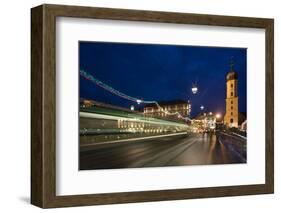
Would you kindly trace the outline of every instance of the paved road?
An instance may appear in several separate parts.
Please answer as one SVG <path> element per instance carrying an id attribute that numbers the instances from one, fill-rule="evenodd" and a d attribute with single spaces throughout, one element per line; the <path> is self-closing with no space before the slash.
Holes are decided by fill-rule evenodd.
<path id="1" fill-rule="evenodd" d="M 150 167 L 173 166 L 194 165 L 215 164 L 219 164 L 242 163 L 241 158 L 239 158 L 235 152 L 231 151 L 218 141 L 215 134 L 208 134 L 193 134 L 188 136 L 184 135 L 160 138 L 154 139 L 115 143 L 104 145 L 95 145 L 90 148 L 90 150 L 84 151 L 80 151 L 80 170 L 101 169 L 128 168 Z"/>

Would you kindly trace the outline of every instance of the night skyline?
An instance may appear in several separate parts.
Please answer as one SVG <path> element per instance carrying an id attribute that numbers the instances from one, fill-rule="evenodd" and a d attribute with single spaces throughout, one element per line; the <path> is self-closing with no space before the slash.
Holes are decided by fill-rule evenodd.
<path id="1" fill-rule="evenodd" d="M 246 48 L 205 47 L 197 46 L 185 46 L 150 44 L 106 43 L 108 42 L 79 42 L 79 69 L 85 71 L 104 83 L 126 94 L 140 99 L 158 101 L 165 101 L 178 99 L 191 101 L 192 107 L 191 115 L 194 116 L 200 112 L 200 106 L 204 105 L 206 111 L 225 113 L 225 105 L 226 75 L 230 70 L 230 60 L 232 56 L 235 64 L 234 69 L 238 74 L 238 85 L 239 107 L 239 112 L 246 112 L 246 68 L 247 52 Z M 134 103 L 113 95 L 80 76 L 80 98 L 92 99 L 98 101 L 128 108 Z M 191 88 L 195 82 L 198 87 L 198 94 L 192 95 Z"/>

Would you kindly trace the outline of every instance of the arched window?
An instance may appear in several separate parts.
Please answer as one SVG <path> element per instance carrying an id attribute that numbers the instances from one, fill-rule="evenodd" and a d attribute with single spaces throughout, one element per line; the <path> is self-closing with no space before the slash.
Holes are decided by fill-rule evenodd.
<path id="1" fill-rule="evenodd" d="M 233 123 L 233 119 L 231 117 L 230 122 L 231 123 Z"/>

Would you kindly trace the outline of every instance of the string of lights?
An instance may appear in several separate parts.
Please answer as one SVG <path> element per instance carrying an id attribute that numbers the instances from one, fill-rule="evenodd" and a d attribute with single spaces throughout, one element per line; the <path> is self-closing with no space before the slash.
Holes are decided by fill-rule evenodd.
<path id="1" fill-rule="evenodd" d="M 143 103 L 144 104 L 155 104 L 160 110 L 162 112 L 168 115 L 177 115 L 179 119 L 180 118 L 186 120 L 192 120 L 188 117 L 186 117 L 182 116 L 179 112 L 170 112 L 162 107 L 161 107 L 157 101 L 153 101 L 143 100 L 127 95 L 115 89 L 99 80 L 95 78 L 95 77 L 88 73 L 83 70 L 80 70 L 80 75 L 91 82 L 109 92 L 119 97 L 136 103 L 139 104 Z"/>

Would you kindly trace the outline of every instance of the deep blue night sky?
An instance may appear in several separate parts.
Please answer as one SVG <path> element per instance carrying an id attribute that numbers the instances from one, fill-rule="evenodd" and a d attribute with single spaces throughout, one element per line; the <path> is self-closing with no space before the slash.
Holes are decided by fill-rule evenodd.
<path id="1" fill-rule="evenodd" d="M 225 110 L 225 90 L 226 85 L 225 78 L 227 73 L 230 69 L 230 60 L 232 56 L 234 60 L 234 69 L 238 74 L 238 85 L 239 107 L 239 112 L 246 112 L 246 64 L 247 50 L 243 48 L 204 47 L 194 46 L 187 46 L 144 44 L 110 43 L 102 42 L 79 42 L 79 69 L 85 71 L 106 84 L 126 94 L 140 99 L 157 101 L 181 99 L 184 100 L 190 100 L 192 105 L 192 117 L 200 112 L 200 105 L 204 105 L 206 111 L 210 111 L 223 114 Z M 129 108 L 133 103 L 115 96 L 80 76 L 80 97 Z M 191 92 L 192 83 L 197 83 L 198 88 L 198 92 L 195 96 Z"/>

